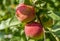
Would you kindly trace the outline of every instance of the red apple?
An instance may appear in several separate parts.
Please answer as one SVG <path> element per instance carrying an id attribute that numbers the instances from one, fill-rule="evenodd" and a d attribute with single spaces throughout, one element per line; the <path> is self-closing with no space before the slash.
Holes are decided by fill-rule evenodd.
<path id="1" fill-rule="evenodd" d="M 42 39 L 43 37 L 43 31 L 44 33 L 42 25 L 36 22 L 31 22 L 33 23 L 26 24 L 25 27 L 25 32 L 26 36 L 30 37 L 31 38 L 38 39 Z"/>
<path id="2" fill-rule="evenodd" d="M 22 22 L 27 22 L 25 23 L 32 21 L 35 17 L 35 10 L 33 6 L 31 6 L 24 4 L 19 4 L 16 10 L 16 13 L 17 19 L 21 21 Z"/>

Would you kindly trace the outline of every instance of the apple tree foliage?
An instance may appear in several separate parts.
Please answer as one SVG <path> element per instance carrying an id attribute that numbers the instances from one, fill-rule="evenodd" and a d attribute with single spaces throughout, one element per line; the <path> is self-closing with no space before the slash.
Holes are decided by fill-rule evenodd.
<path id="1" fill-rule="evenodd" d="M 0 41 L 60 41 L 60 0 L 0 0 Z M 25 3 L 25 4 L 34 6 L 36 10 L 36 15 L 35 22 L 37 20 L 39 23 L 40 21 L 44 28 L 44 39 L 40 40 L 41 39 L 37 40 L 26 37 L 25 33 L 24 32 L 24 24 L 22 23 L 18 20 L 17 19 L 15 14 L 16 12 L 16 8 L 18 4 L 20 4 L 21 3 Z"/>

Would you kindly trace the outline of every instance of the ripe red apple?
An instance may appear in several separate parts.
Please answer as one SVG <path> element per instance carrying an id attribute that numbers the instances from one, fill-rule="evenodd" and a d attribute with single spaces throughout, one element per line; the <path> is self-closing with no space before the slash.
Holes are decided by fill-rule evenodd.
<path id="1" fill-rule="evenodd" d="M 27 36 L 34 39 L 42 39 L 44 35 L 42 34 L 44 33 L 42 25 L 36 22 L 31 22 L 33 23 L 26 24 L 25 27 L 25 32 L 26 36 Z"/>
<path id="2" fill-rule="evenodd" d="M 31 6 L 24 4 L 19 4 L 16 10 L 16 13 L 17 19 L 21 21 L 22 22 L 27 22 L 25 23 L 32 21 L 35 17 L 35 10 L 33 6 Z"/>

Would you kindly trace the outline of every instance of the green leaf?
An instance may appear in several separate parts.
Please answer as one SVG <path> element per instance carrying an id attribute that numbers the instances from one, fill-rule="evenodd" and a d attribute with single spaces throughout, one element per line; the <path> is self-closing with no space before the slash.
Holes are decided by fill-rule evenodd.
<path id="1" fill-rule="evenodd" d="M 60 38 L 60 22 L 59 20 L 56 24 L 56 25 L 53 26 L 52 31 L 52 33 L 53 31 L 55 35 Z"/>
<path id="2" fill-rule="evenodd" d="M 50 41 L 49 37 L 48 39 L 47 37 L 46 41 Z"/>
<path id="3" fill-rule="evenodd" d="M 0 24 L 0 30 L 4 29 L 9 26 L 9 23 L 10 19 L 5 20 L 7 21 L 2 21 Z"/>
<path id="4" fill-rule="evenodd" d="M 0 16 L 4 16 L 5 15 L 5 11 L 4 13 L 1 9 L 0 12 Z"/>
<path id="5" fill-rule="evenodd" d="M 52 12 L 53 13 L 49 14 L 50 17 L 55 20 L 60 20 L 60 17 L 54 13 Z"/>
<path id="6" fill-rule="evenodd" d="M 34 41 L 36 40 L 30 39 L 27 41 Z"/>
<path id="7" fill-rule="evenodd" d="M 0 38 L 4 38 L 4 33 L 0 32 Z"/>
<path id="8" fill-rule="evenodd" d="M 31 5 L 30 0 L 24 0 L 24 3 L 28 5 Z"/>
<path id="9" fill-rule="evenodd" d="M 22 3 L 24 3 L 24 0 L 19 0 L 19 4 Z"/>
<path id="10" fill-rule="evenodd" d="M 19 20 L 15 17 L 11 18 L 10 22 L 10 26 L 12 26 L 20 24 L 22 22 L 18 21 Z"/>
<path id="11" fill-rule="evenodd" d="M 11 40 L 10 38 L 10 41 L 20 41 L 22 39 L 19 37 L 14 36 Z"/>

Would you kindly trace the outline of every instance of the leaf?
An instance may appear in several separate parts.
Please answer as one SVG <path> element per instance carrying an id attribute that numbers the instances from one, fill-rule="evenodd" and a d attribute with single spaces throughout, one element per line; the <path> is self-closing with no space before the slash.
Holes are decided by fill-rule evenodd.
<path id="1" fill-rule="evenodd" d="M 0 16 L 4 16 L 5 15 L 5 11 L 4 13 L 1 9 L 0 12 Z"/>
<path id="2" fill-rule="evenodd" d="M 28 5 L 31 5 L 30 0 L 24 0 L 24 3 Z"/>
<path id="3" fill-rule="evenodd" d="M 54 29 L 49 28 L 48 29 L 51 34 L 52 35 L 53 35 L 54 39 L 54 40 L 59 41 L 59 37 L 57 35 L 56 37 L 56 33 L 55 35 L 53 31 L 52 30 Z M 52 37 L 50 38 L 53 39 Z"/>
<path id="4" fill-rule="evenodd" d="M 24 3 L 24 0 L 19 0 L 19 4 L 22 3 Z"/>
<path id="5" fill-rule="evenodd" d="M 53 19 L 56 20 L 60 20 L 60 17 L 54 13 L 52 12 L 51 14 L 47 14 Z"/>
<path id="6" fill-rule="evenodd" d="M 22 22 L 18 21 L 16 17 L 12 17 L 14 18 L 11 18 L 10 22 L 10 26 L 12 26 L 17 25 L 21 23 Z"/>
<path id="7" fill-rule="evenodd" d="M 10 18 L 5 21 L 2 21 L 0 24 L 0 30 L 4 29 L 9 26 L 9 24 Z"/>
<path id="8" fill-rule="evenodd" d="M 36 40 L 30 39 L 27 41 L 34 41 Z"/>
<path id="9" fill-rule="evenodd" d="M 55 35 L 60 38 L 60 30 L 57 31 L 53 33 L 55 34 Z"/>
<path id="10" fill-rule="evenodd" d="M 22 39 L 20 37 L 14 36 L 14 37 L 9 40 L 11 41 L 20 41 Z"/>
<path id="11" fill-rule="evenodd" d="M 48 40 L 51 41 L 56 41 L 55 37 L 53 36 L 51 32 L 47 33 L 45 33 L 46 35 L 46 41 Z"/>
<path id="12" fill-rule="evenodd" d="M 50 41 L 49 37 L 48 39 L 47 37 L 46 41 Z"/>
<path id="13" fill-rule="evenodd" d="M 56 24 L 56 25 L 53 26 L 52 31 L 52 33 L 53 31 L 55 35 L 60 38 L 60 22 L 59 20 Z"/>
<path id="14" fill-rule="evenodd" d="M 4 38 L 4 33 L 0 32 L 0 38 Z"/>
<path id="15" fill-rule="evenodd" d="M 60 21 L 58 21 L 56 25 L 60 25 Z"/>

